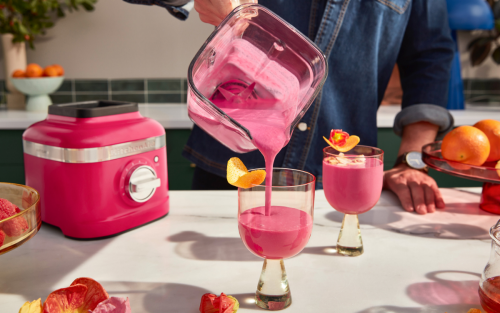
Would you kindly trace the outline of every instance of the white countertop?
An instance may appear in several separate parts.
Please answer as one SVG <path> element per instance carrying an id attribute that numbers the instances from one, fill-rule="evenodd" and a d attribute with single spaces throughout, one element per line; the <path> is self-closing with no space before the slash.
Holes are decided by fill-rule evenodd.
<path id="1" fill-rule="evenodd" d="M 202 294 L 210 292 L 219 294 L 223 292 L 239 299 L 241 307 L 239 313 L 254 312 L 258 309 L 251 303 L 262 267 L 262 261 L 247 250 L 238 235 L 237 218 L 237 191 L 171 191 L 171 210 L 168 216 L 155 222 L 113 238 L 94 241 L 77 241 L 65 238 L 59 230 L 44 224 L 38 234 L 24 245 L 0 257 L 0 312 L 17 312 L 23 303 L 41 297 L 43 301 L 51 291 L 68 286 L 76 278 L 86 276 L 100 281 L 111 296 L 128 296 L 134 313 L 153 313 L 168 312 L 197 313 Z M 303 252 L 285 262 L 292 295 L 292 306 L 283 312 L 397 313 L 466 313 L 471 307 L 480 308 L 477 292 L 479 277 L 489 258 L 491 242 L 487 231 L 500 217 L 478 210 L 480 188 L 470 188 L 465 191 L 442 189 L 447 205 L 446 209 L 424 216 L 404 212 L 393 194 L 385 191 L 377 206 L 360 217 L 365 253 L 359 258 L 340 257 L 333 251 L 341 224 L 342 215 L 329 207 L 322 190 L 317 191 L 312 237 Z"/>
<path id="2" fill-rule="evenodd" d="M 193 124 L 187 114 L 187 106 L 184 104 L 139 104 L 139 110 L 142 115 L 156 120 L 167 129 L 191 129 Z M 0 110 L 0 129 L 26 129 L 32 124 L 42 120 L 48 117 L 46 113 L 31 112 L 11 110 Z"/>
<path id="3" fill-rule="evenodd" d="M 193 124 L 187 114 L 187 106 L 184 104 L 140 104 L 139 108 L 142 115 L 156 120 L 162 124 L 166 129 L 187 129 L 191 128 Z M 0 110 L 0 129 L 25 129 L 34 123 L 42 120 L 46 118 L 47 114 L 22 111 L 4 110 Z M 472 125 L 481 120 L 486 119 L 493 119 L 500 120 L 500 110 L 489 109 L 485 108 L 476 108 L 464 110 L 452 110 L 450 111 L 454 118 L 456 126 L 465 125 Z M 401 110 L 400 105 L 384 105 L 378 110 L 377 119 L 377 126 L 380 128 L 392 128 L 395 115 Z"/>

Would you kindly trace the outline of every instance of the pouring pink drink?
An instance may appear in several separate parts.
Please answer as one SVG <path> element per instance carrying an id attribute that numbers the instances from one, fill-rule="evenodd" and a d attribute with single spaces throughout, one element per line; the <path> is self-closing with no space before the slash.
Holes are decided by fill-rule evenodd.
<path id="1" fill-rule="evenodd" d="M 266 173 L 272 173 L 273 165 L 276 156 L 279 152 L 290 140 L 290 125 L 298 109 L 298 99 L 300 91 L 300 86 L 296 76 L 276 62 L 271 60 L 267 54 L 245 40 L 235 40 L 225 49 L 226 60 L 218 64 L 206 80 L 227 81 L 219 85 L 209 99 L 228 115 L 251 132 L 253 145 L 264 155 Z M 267 188 L 266 192 L 265 215 L 269 217 L 271 206 L 271 188 Z M 279 53 L 284 48 L 276 46 L 272 49 Z M 212 128 L 221 127 L 220 123 L 213 123 Z M 271 187 L 271 181 L 266 178 L 266 186 Z M 244 83 L 241 78 L 251 83 Z"/>

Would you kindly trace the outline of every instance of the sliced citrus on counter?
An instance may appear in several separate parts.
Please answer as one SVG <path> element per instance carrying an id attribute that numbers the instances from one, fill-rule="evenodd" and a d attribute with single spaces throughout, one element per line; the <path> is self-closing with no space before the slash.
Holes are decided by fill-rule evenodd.
<path id="1" fill-rule="evenodd" d="M 323 136 L 324 140 L 334 149 L 340 152 L 346 152 L 350 150 L 356 146 L 360 142 L 360 138 L 354 135 L 350 136 L 347 132 L 343 132 L 342 130 L 332 130 L 330 135 L 330 139 L 328 139 Z"/>
<path id="2" fill-rule="evenodd" d="M 246 167 L 240 159 L 236 157 L 232 157 L 228 162 L 227 167 L 227 179 L 229 183 L 234 186 L 241 188 L 249 188 L 255 185 L 259 185 L 265 180 L 266 174 L 265 170 L 257 170 L 249 172 Z"/>

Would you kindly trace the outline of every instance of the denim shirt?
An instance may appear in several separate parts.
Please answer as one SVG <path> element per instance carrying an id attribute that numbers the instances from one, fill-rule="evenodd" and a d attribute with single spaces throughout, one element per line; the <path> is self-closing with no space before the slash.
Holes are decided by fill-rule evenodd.
<path id="1" fill-rule="evenodd" d="M 322 188 L 322 150 L 326 145 L 322 136 L 328 137 L 331 129 L 341 129 L 361 138 L 361 145 L 377 146 L 377 111 L 396 62 L 399 67 L 403 91 L 402 110 L 397 116 L 394 123 L 394 131 L 400 135 L 404 126 L 421 121 L 427 121 L 439 126 L 440 133 L 444 134 L 453 127 L 453 119 L 446 109 L 448 86 L 454 44 L 451 38 L 447 15 L 446 0 L 260 0 L 259 3 L 267 7 L 310 37 L 326 55 L 329 66 L 328 78 L 322 90 L 300 122 L 308 126 L 295 129 L 290 141 L 277 156 L 273 166 L 300 169 L 313 173 L 317 178 L 317 188 Z M 182 154 L 202 169 L 225 177 L 227 160 L 235 156 L 239 157 L 249 169 L 264 167 L 264 159 L 258 150 L 241 155 L 230 150 L 195 125 Z"/>

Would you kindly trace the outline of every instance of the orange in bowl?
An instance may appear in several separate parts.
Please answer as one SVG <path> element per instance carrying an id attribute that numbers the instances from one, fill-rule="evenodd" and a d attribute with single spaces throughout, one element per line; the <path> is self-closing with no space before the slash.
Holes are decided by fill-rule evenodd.
<path id="1" fill-rule="evenodd" d="M 33 63 L 32 63 L 28 65 L 26 69 L 26 77 L 34 78 L 35 77 L 42 77 L 43 73 L 44 72 L 42 67 L 37 64 Z"/>
<path id="2" fill-rule="evenodd" d="M 64 74 L 64 70 L 62 66 L 57 64 L 54 64 L 50 66 L 52 67 L 53 69 L 54 67 L 57 72 L 57 76 L 63 76 Z"/>
<path id="3" fill-rule="evenodd" d="M 443 139 L 441 147 L 441 152 L 444 159 L 477 166 L 483 165 L 490 153 L 490 142 L 484 132 L 472 126 L 460 126 L 448 133 Z"/>
<path id="4" fill-rule="evenodd" d="M 55 77 L 60 76 L 59 73 L 58 69 L 53 66 L 47 66 L 43 71 L 43 76 L 50 77 Z"/>
<path id="5" fill-rule="evenodd" d="M 17 78 L 22 78 L 26 77 L 26 74 L 24 70 L 22 70 L 18 69 L 13 72 L 12 77 Z"/>
<path id="6" fill-rule="evenodd" d="M 490 143 L 490 152 L 486 162 L 500 160 L 500 122 L 492 119 L 487 119 L 477 122 L 474 126 L 482 131 L 487 137 Z"/>

